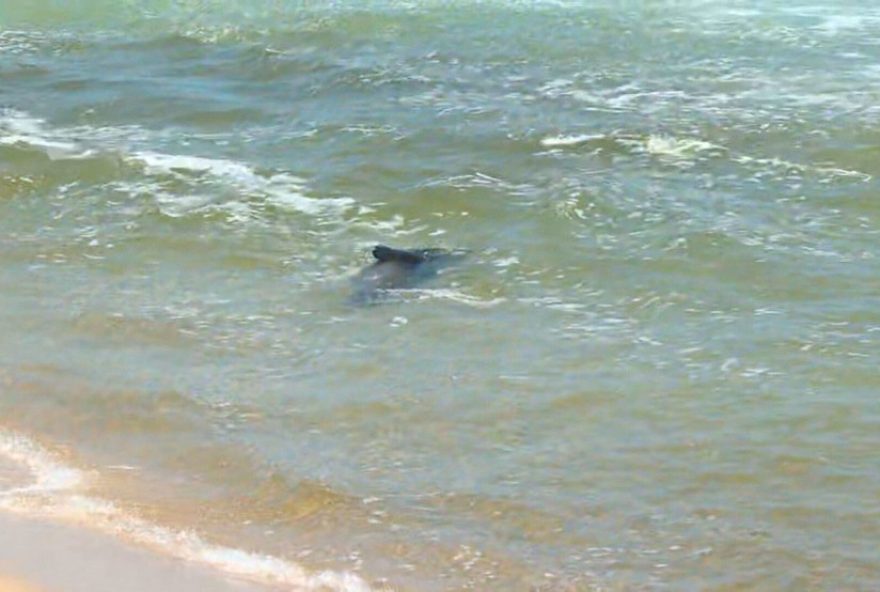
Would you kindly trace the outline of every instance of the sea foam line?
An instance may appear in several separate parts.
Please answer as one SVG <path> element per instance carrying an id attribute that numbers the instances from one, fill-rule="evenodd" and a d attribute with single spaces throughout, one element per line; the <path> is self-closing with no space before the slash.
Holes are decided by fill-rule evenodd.
<path id="1" fill-rule="evenodd" d="M 688 166 L 695 164 L 695 159 L 701 155 L 710 157 L 728 154 L 731 161 L 744 165 L 755 165 L 794 170 L 805 173 L 814 173 L 831 177 L 852 177 L 864 182 L 870 182 L 874 176 L 861 171 L 837 167 L 827 163 L 803 164 L 788 161 L 775 157 L 769 158 L 755 157 L 730 151 L 723 146 L 695 138 L 683 138 L 666 135 L 651 134 L 645 137 L 641 137 L 615 133 L 607 134 L 589 134 L 548 136 L 540 140 L 540 144 L 544 147 L 559 149 L 576 147 L 597 140 L 608 139 L 616 142 L 640 154 L 648 154 L 678 164 Z"/>
<path id="2" fill-rule="evenodd" d="M 540 144 L 545 147 L 562 147 L 575 146 L 595 140 L 600 140 L 606 138 L 605 134 L 578 134 L 574 135 L 569 135 L 549 136 L 540 140 Z"/>
<path id="3" fill-rule="evenodd" d="M 236 161 L 196 156 L 174 155 L 155 152 L 144 151 L 131 153 L 125 161 L 141 165 L 148 174 L 173 176 L 180 179 L 186 179 L 187 175 L 200 174 L 233 187 L 246 193 L 254 193 L 265 196 L 268 202 L 278 207 L 295 210 L 316 216 L 329 210 L 342 211 L 355 204 L 352 198 L 312 198 L 304 195 L 306 180 L 288 173 L 278 173 L 267 175 L 259 174 L 252 166 Z"/>
<path id="4" fill-rule="evenodd" d="M 82 472 L 58 462 L 48 451 L 31 440 L 15 433 L 0 429 L 0 455 L 27 470 L 33 479 L 32 483 L 15 487 L 5 490 L 0 490 L 0 500 L 4 500 L 17 496 L 71 490 L 79 486 L 85 480 Z"/>
<path id="5" fill-rule="evenodd" d="M 317 198 L 306 196 L 306 180 L 286 172 L 263 172 L 249 164 L 233 160 L 200 156 L 171 154 L 149 150 L 132 150 L 124 144 L 134 141 L 145 143 L 151 138 L 138 128 L 49 128 L 44 120 L 14 109 L 0 109 L 0 145 L 24 145 L 41 150 L 52 160 L 89 158 L 105 153 L 120 155 L 123 161 L 141 169 L 149 177 L 172 177 L 183 182 L 193 195 L 174 195 L 162 192 L 170 201 L 178 200 L 182 203 L 184 212 L 203 208 L 250 209 L 249 205 L 241 203 L 219 203 L 199 196 L 215 193 L 216 187 L 205 187 L 206 182 L 228 187 L 243 195 L 259 198 L 277 208 L 313 215 L 344 212 L 356 203 L 351 197 Z M 89 140 L 93 147 L 85 148 L 81 139 Z"/>
<path id="6" fill-rule="evenodd" d="M 293 591 L 371 592 L 371 588 L 359 575 L 346 572 L 323 571 L 313 574 L 301 566 L 281 558 L 208 543 L 193 532 L 176 530 L 153 524 L 127 513 L 108 501 L 78 493 L 85 481 L 86 474 L 61 462 L 48 450 L 23 435 L 0 428 L 0 455 L 27 470 L 32 478 L 32 483 L 0 491 L 0 510 L 63 522 L 71 522 L 151 548 L 164 554 L 210 567 L 231 575 L 270 585 L 283 585 Z"/>
<path id="7" fill-rule="evenodd" d="M 52 160 L 86 158 L 93 155 L 93 151 L 84 149 L 75 142 L 62 138 L 45 127 L 45 121 L 13 109 L 1 109 L 0 114 L 0 145 L 12 145 L 23 144 L 44 150 L 47 156 Z"/>

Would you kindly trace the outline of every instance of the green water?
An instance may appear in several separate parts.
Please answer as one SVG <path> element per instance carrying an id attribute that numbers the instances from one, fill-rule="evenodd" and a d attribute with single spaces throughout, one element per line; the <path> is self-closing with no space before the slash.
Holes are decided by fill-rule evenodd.
<path id="1" fill-rule="evenodd" d="M 31 2 L 7 0 L 0 11 L 0 423 L 62 447 L 100 477 L 92 492 L 167 526 L 318 569 L 357 573 L 375 586 L 406 590 L 869 590 L 880 589 L 880 261 L 880 10 L 857 2 L 268 2 Z M 349 278 L 370 261 L 369 248 L 376 244 L 469 249 L 469 259 L 418 288 L 396 292 L 378 306 L 351 307 Z"/>

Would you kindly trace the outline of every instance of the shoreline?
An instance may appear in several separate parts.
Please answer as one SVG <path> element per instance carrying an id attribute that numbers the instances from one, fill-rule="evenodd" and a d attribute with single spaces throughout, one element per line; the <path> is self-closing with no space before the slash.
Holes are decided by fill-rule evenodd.
<path id="1" fill-rule="evenodd" d="M 84 528 L 2 511 L 0 515 L 0 592 L 153 592 L 160 590 L 171 592 L 269 592 L 276 589 L 227 575 L 207 567 L 156 553 L 124 542 L 110 535 Z"/>
<path id="2" fill-rule="evenodd" d="M 157 590 L 173 592 L 269 592 L 273 590 L 370 592 L 370 586 L 354 573 L 327 571 L 311 572 L 299 564 L 284 559 L 210 543 L 193 532 L 163 527 L 122 511 L 111 502 L 81 494 L 87 474 L 60 461 L 54 453 L 22 433 L 0 428 L 0 592 L 151 592 Z"/>
<path id="3" fill-rule="evenodd" d="M 223 574 L 208 567 L 162 555 L 124 542 L 110 535 L 71 525 L 0 511 L 0 592 L 152 592 L 159 590 L 171 592 L 267 592 L 277 589 Z"/>

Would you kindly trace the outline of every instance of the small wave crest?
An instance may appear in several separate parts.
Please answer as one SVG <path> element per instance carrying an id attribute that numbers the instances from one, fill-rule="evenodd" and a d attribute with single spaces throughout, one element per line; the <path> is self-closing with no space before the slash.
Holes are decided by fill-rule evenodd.
<path id="1" fill-rule="evenodd" d="M 687 169 L 714 158 L 726 157 L 732 162 L 750 169 L 777 171 L 783 175 L 793 171 L 802 174 L 814 174 L 827 181 L 842 178 L 847 178 L 863 182 L 872 181 L 872 175 L 861 171 L 837 166 L 833 163 L 821 163 L 809 164 L 793 162 L 776 157 L 754 156 L 733 151 L 724 146 L 698 138 L 656 134 L 641 135 L 618 132 L 610 132 L 606 134 L 568 134 L 548 136 L 540 140 L 541 145 L 552 150 L 576 149 L 585 146 L 596 146 L 603 149 L 618 150 L 630 155 L 646 155 L 664 163 L 683 169 Z"/>
<path id="2" fill-rule="evenodd" d="M 60 137 L 45 127 L 45 120 L 31 116 L 26 113 L 11 109 L 1 109 L 0 114 L 0 145 L 14 146 L 19 145 L 29 146 L 44 151 L 51 160 L 85 158 L 91 156 L 95 152 L 83 148 L 74 141 Z"/>
<path id="3" fill-rule="evenodd" d="M 705 141 L 692 138 L 677 138 L 668 136 L 654 135 L 650 135 L 644 143 L 644 149 L 649 153 L 654 155 L 676 159 L 688 159 L 701 152 L 723 150 L 719 146 Z"/>
<path id="4" fill-rule="evenodd" d="M 544 137 L 540 141 L 541 146 L 552 149 L 576 148 L 583 146 L 593 146 L 614 151 L 621 151 L 635 155 L 649 155 L 676 165 L 687 166 L 693 165 L 697 160 L 725 153 L 726 149 L 716 144 L 696 138 L 682 138 L 669 135 L 657 134 L 644 135 L 624 133 L 617 131 L 608 133 L 582 134 L 563 134 Z"/>
<path id="5" fill-rule="evenodd" d="M 231 575 L 270 585 L 280 585 L 299 591 L 369 592 L 371 588 L 359 575 L 346 572 L 324 571 L 312 573 L 301 566 L 282 558 L 211 544 L 195 533 L 175 530 L 154 524 L 125 512 L 111 502 L 82 494 L 81 490 L 86 482 L 86 474 L 61 462 L 51 452 L 32 440 L 14 432 L 0 428 L 0 457 L 22 467 L 29 475 L 29 482 L 1 489 L 7 484 L 0 483 L 0 509 L 11 512 L 79 524 L 153 549 L 164 554 L 205 565 Z"/>
<path id="6" fill-rule="evenodd" d="M 792 171 L 802 174 L 815 174 L 829 180 L 837 178 L 851 178 L 863 182 L 868 182 L 872 180 L 873 176 L 858 170 L 848 169 L 828 164 L 808 165 L 785 160 L 777 157 L 769 158 L 741 155 L 734 157 L 735 162 L 748 167 L 754 167 L 763 170 L 773 170 L 778 171 L 782 174 L 787 174 Z"/>
<path id="7" fill-rule="evenodd" d="M 47 451 L 32 441 L 18 434 L 0 430 L 0 456 L 23 468 L 32 480 L 24 484 L 13 484 L 7 489 L 0 489 L 0 503 L 15 496 L 44 493 L 73 489 L 82 483 L 84 477 L 81 471 L 66 466 L 59 462 Z"/>
<path id="8" fill-rule="evenodd" d="M 577 146 L 586 143 L 590 141 L 604 138 L 605 134 L 576 134 L 572 135 L 567 135 L 549 136 L 540 140 L 540 144 L 545 147 L 551 148 Z"/>
<path id="9" fill-rule="evenodd" d="M 355 204 L 352 198 L 315 198 L 305 195 L 305 180 L 289 173 L 276 173 L 262 174 L 249 165 L 236 161 L 195 156 L 176 155 L 145 151 L 132 153 L 126 160 L 143 166 L 146 174 L 158 176 L 170 176 L 180 181 L 197 184 L 199 177 L 223 184 L 247 195 L 264 197 L 269 204 L 282 209 L 292 210 L 311 215 L 319 215 L 329 212 L 340 212 Z"/>
<path id="10" fill-rule="evenodd" d="M 162 138 L 163 132 L 152 135 L 138 128 L 49 127 L 43 119 L 15 109 L 0 109 L 0 146 L 20 146 L 44 152 L 51 160 L 95 158 L 105 157 L 119 160 L 141 170 L 146 179 L 132 179 L 113 183 L 114 188 L 136 195 L 152 194 L 163 214 L 175 217 L 221 210 L 234 220 L 252 219 L 263 206 L 315 216 L 339 215 L 356 203 L 349 197 L 319 198 L 307 195 L 306 180 L 287 172 L 262 170 L 250 164 L 234 160 L 193 155 L 172 154 L 153 150 L 130 148 L 130 144 L 143 145 Z M 172 180 L 175 186 L 173 191 L 165 187 Z"/>

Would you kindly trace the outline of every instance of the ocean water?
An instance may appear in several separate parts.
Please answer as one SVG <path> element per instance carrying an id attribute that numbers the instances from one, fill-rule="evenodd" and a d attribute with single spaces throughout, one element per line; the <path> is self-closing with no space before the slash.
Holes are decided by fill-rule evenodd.
<path id="1" fill-rule="evenodd" d="M 2 508 L 80 522 L 171 554 L 288 590 L 798 590 L 878 590 L 880 582 L 880 9 L 854 0 L 617 2 L 156 0 L 142 2 L 5 0 L 0 5 L 0 454 L 9 486 L 0 495 Z M 350 305 L 351 280 L 377 245 L 468 249 L 469 258 L 432 280 L 367 307 Z"/>

